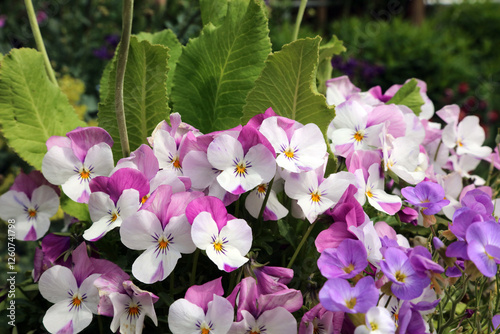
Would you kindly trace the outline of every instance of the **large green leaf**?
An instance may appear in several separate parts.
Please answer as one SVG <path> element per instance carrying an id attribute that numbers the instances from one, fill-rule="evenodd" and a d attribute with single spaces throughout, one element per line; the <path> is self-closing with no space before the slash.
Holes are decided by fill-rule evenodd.
<path id="1" fill-rule="evenodd" d="M 163 46 L 168 47 L 169 51 L 167 80 L 167 96 L 170 96 L 173 83 L 173 79 L 178 60 L 182 52 L 183 46 L 178 40 L 175 34 L 171 30 L 167 29 L 153 34 L 150 33 L 142 32 L 136 35 L 139 41 L 146 40 L 153 44 L 158 44 Z"/>
<path id="2" fill-rule="evenodd" d="M 254 88 L 247 97 L 247 102 L 244 108 L 243 124 L 247 122 L 253 116 L 263 112 L 270 107 L 278 114 L 298 121 L 304 124 L 309 123 L 316 123 L 324 133 L 328 125 L 334 116 L 334 108 L 327 105 L 325 96 L 317 92 L 316 81 L 316 71 L 319 55 L 319 48 L 321 39 L 319 36 L 313 39 L 309 38 L 298 40 L 282 47 L 282 50 L 275 53 L 268 58 L 266 65 Z"/>
<path id="3" fill-rule="evenodd" d="M 221 24 L 227 12 L 228 4 L 228 0 L 200 0 L 200 6 L 203 25 L 210 23 L 212 23 L 215 27 Z"/>
<path id="4" fill-rule="evenodd" d="M 233 0 L 228 3 L 228 12 L 220 26 L 216 27 L 212 24 L 205 25 L 199 38 L 191 40 L 184 49 L 177 65 L 172 92 L 173 110 L 181 114 L 184 121 L 198 128 L 203 132 L 226 129 L 238 125 L 247 94 L 253 88 L 258 77 L 264 66 L 264 61 L 272 49 L 268 35 L 267 20 L 263 7 L 254 0 Z"/>
<path id="5" fill-rule="evenodd" d="M 70 199 L 66 194 L 62 193 L 61 196 L 60 204 L 63 211 L 81 221 L 91 221 L 89 212 L 88 205 L 83 203 L 78 203 Z"/>
<path id="6" fill-rule="evenodd" d="M 160 45 L 153 45 L 145 40 L 140 42 L 134 35 L 131 39 L 124 83 L 124 98 L 125 114 L 131 151 L 137 149 L 141 144 L 145 143 L 158 123 L 168 117 L 169 112 L 166 85 L 167 75 L 168 48 Z M 100 103 L 98 117 L 99 125 L 108 131 L 115 142 L 113 149 L 115 161 L 122 157 L 121 149 L 115 110 L 115 100 L 116 64 L 113 63 L 107 80 L 108 88 L 108 94 L 104 101 Z"/>
<path id="7" fill-rule="evenodd" d="M 386 104 L 391 104 L 404 105 L 408 107 L 418 116 L 421 112 L 421 107 L 424 103 L 424 101 L 420 94 L 420 89 L 417 85 L 417 79 L 411 79 L 399 89 L 396 93 Z"/>
<path id="8" fill-rule="evenodd" d="M 33 49 L 13 49 L 9 54 L 3 57 L 0 67 L 0 123 L 5 137 L 8 141 L 10 147 L 14 149 L 24 160 L 36 168 L 41 169 L 42 161 L 47 150 L 45 144 L 48 138 L 55 135 L 62 136 L 79 126 L 85 127 L 87 125 L 79 120 L 73 108 L 69 103 L 67 98 L 56 85 L 49 80 L 45 68 L 42 54 Z"/>

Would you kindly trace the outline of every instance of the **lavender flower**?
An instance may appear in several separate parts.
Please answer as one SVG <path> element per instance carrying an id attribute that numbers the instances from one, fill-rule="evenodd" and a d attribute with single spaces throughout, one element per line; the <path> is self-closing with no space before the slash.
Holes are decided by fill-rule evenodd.
<path id="1" fill-rule="evenodd" d="M 401 192 L 408 202 L 418 207 L 425 208 L 422 212 L 426 215 L 432 215 L 437 213 L 444 207 L 448 205 L 450 201 L 445 199 L 445 193 L 443 188 L 439 184 L 429 181 L 425 181 L 418 184 L 414 187 L 407 187 L 402 189 Z"/>
<path id="2" fill-rule="evenodd" d="M 342 311 L 348 313 L 365 313 L 372 307 L 376 306 L 379 296 L 379 292 L 372 277 L 365 277 L 358 281 L 355 287 L 351 287 L 350 283 L 346 280 L 339 278 L 333 278 L 327 281 L 321 290 L 320 289 L 319 297 L 321 304 L 328 310 L 335 312 Z"/>
<path id="3" fill-rule="evenodd" d="M 329 248 L 323 251 L 318 261 L 318 266 L 323 276 L 329 279 L 338 278 L 348 279 L 353 277 L 360 273 L 368 264 L 367 253 L 362 242 L 358 240 L 348 239 L 344 239 L 337 248 Z"/>

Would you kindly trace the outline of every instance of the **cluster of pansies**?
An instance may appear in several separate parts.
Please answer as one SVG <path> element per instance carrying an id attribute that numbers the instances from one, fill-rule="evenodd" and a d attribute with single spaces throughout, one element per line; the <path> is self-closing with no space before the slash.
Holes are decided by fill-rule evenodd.
<path id="1" fill-rule="evenodd" d="M 35 258 L 33 276 L 43 297 L 53 303 L 42 322 L 50 333 L 78 333 L 91 324 L 93 313 L 113 317 L 110 330 L 125 333 L 142 333 L 146 315 L 157 325 L 159 316 L 165 318 L 172 333 L 284 333 L 434 333 L 432 318 L 448 287 L 460 278 L 495 277 L 500 261 L 500 209 L 486 180 L 472 173 L 483 158 L 500 169 L 498 150 L 483 146 L 485 135 L 476 116 L 468 116 L 459 122 L 459 108 L 453 104 L 435 112 L 423 82 L 417 82 L 424 104 L 418 114 L 405 105 L 386 104 L 402 87 L 396 84 L 384 93 L 377 86 L 363 93 L 344 76 L 328 81 L 327 102 L 336 106 L 336 115 L 328 127 L 327 144 L 319 127 L 278 116 L 270 108 L 237 128 L 205 134 L 182 122 L 180 114 L 171 114 L 169 121 L 160 122 L 145 144 L 114 164 L 111 147 L 114 142 L 104 129 L 93 127 L 75 129 L 63 137 L 50 137 L 41 172 L 19 175 L 10 191 L 0 197 L 1 219 L 16 219 L 18 240 L 42 240 Z M 321 285 L 309 295 L 288 286 L 294 280 L 293 263 L 302 243 L 287 268 L 258 264 L 253 240 L 266 220 L 267 227 L 286 217 L 311 223 L 303 241 L 319 220 L 327 227 L 314 238 Z M 212 261 L 219 278 L 185 288 L 185 296 L 170 303 L 168 314 L 156 314 L 154 306 L 160 297 L 141 288 L 175 274 L 178 259 L 193 253 L 196 259 Z M 58 211 L 60 188 L 72 201 L 87 204 L 92 223 L 73 238 L 48 233 L 51 217 Z M 96 242 L 104 238 L 116 228 L 123 245 L 138 252 L 130 268 L 123 268 L 97 256 Z M 429 230 L 429 238 L 422 243 L 398 233 L 400 226 L 420 226 Z M 337 171 L 326 176 L 327 161 L 337 160 Z M 228 290 L 224 291 L 222 280 L 226 272 L 234 276 Z M 431 121 L 435 113 L 446 125 Z M 498 325 L 497 317 L 490 317 L 493 327 Z M 243 219 L 242 210 L 254 220 Z"/>

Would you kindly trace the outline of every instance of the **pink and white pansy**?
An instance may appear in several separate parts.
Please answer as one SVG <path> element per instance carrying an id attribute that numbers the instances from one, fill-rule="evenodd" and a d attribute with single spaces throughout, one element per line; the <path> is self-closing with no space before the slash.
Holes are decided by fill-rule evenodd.
<path id="1" fill-rule="evenodd" d="M 50 225 L 50 218 L 55 215 L 59 207 L 59 188 L 49 184 L 39 171 L 34 171 L 27 175 L 21 172 L 17 177 L 11 189 L 0 197 L 0 218 L 6 221 L 15 220 L 15 237 L 19 240 L 37 240 L 44 236 L 48 230 Z"/>
<path id="2" fill-rule="evenodd" d="M 89 199 L 89 212 L 93 223 L 91 227 L 84 232 L 83 236 L 86 240 L 95 241 L 103 237 L 109 231 L 120 226 L 124 220 L 139 210 L 142 198 L 148 194 L 149 190 L 149 185 L 145 177 L 140 171 L 129 168 L 121 168 L 110 177 L 101 176 L 94 179 L 90 184 L 90 188 L 92 192 Z"/>
<path id="3" fill-rule="evenodd" d="M 215 197 L 206 196 L 192 201 L 186 209 L 186 214 L 189 221 L 192 225 L 191 236 L 196 247 L 206 251 L 207 256 L 215 263 L 220 270 L 231 272 L 244 264 L 249 260 L 245 256 L 250 250 L 252 242 L 252 230 L 244 219 L 236 219 L 227 213 L 227 211 L 222 201 Z"/>
<path id="4" fill-rule="evenodd" d="M 316 124 L 311 123 L 304 126 L 297 122 L 290 124 L 290 120 L 282 121 L 283 117 L 275 117 L 266 118 L 262 123 L 259 130 L 269 141 L 272 145 L 277 155 L 276 161 L 277 165 L 290 172 L 299 173 L 297 172 L 311 170 L 319 167 L 324 163 L 324 159 L 326 155 L 326 144 L 322 132 Z"/>
<path id="5" fill-rule="evenodd" d="M 191 239 L 191 226 L 186 218 L 185 211 L 186 207 L 190 201 L 204 195 L 199 192 L 184 192 L 172 194 L 172 187 L 162 184 L 150 198 L 148 207 L 141 210 L 124 220 L 120 229 L 121 242 L 129 248 L 144 251 L 134 262 L 132 266 L 132 273 L 139 281 L 150 284 L 165 279 L 173 270 L 182 254 L 193 253 L 196 248 Z"/>
<path id="6" fill-rule="evenodd" d="M 207 152 L 207 158 L 211 165 L 217 170 L 221 171 L 217 178 L 218 183 L 227 191 L 238 195 L 250 190 L 262 183 L 267 183 L 274 177 L 276 169 L 274 150 L 266 138 L 251 126 L 244 126 L 236 140 L 232 135 L 225 134 L 221 134 L 216 137 L 208 147 Z"/>
<path id="7" fill-rule="evenodd" d="M 331 174 L 327 179 L 323 178 L 323 172 L 314 171 L 304 172 L 297 174 L 293 173 L 286 179 L 285 186 L 285 192 L 290 198 L 295 199 L 311 224 L 315 221 L 318 215 L 322 214 L 329 208 L 333 206 L 339 201 L 349 184 L 357 184 L 356 178 L 353 173 L 345 172 L 340 172 L 335 174 Z"/>
<path id="8" fill-rule="evenodd" d="M 168 325 L 173 334 L 184 334 L 188 333 L 205 334 L 227 334 L 233 322 L 234 309 L 231 303 L 226 299 L 221 296 L 224 294 L 220 278 L 199 286 L 195 285 L 190 287 L 187 291 L 185 297 L 177 300 L 170 306 L 168 314 Z"/>
<path id="9" fill-rule="evenodd" d="M 108 176 L 112 171 L 114 164 L 111 148 L 113 141 L 111 137 L 104 129 L 96 127 L 88 127 L 84 128 L 78 128 L 66 134 L 67 137 L 53 136 L 48 139 L 46 144 L 48 151 L 44 157 L 42 163 L 42 173 L 49 182 L 55 185 L 61 185 L 64 192 L 70 199 L 80 203 L 88 203 L 90 192 L 89 183 L 94 177 L 101 176 Z"/>

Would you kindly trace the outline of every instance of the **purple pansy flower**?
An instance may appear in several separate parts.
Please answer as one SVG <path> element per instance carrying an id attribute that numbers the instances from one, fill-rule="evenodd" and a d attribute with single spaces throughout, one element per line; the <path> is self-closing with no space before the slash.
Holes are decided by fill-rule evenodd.
<path id="1" fill-rule="evenodd" d="M 448 205 L 451 202 L 445 198 L 445 192 L 443 188 L 438 184 L 430 181 L 425 181 L 421 182 L 414 187 L 407 187 L 402 189 L 401 192 L 410 204 L 414 205 L 421 208 L 424 208 L 423 213 L 426 215 L 432 215 L 438 213 L 443 207 Z"/>
<path id="2" fill-rule="evenodd" d="M 329 248 L 323 251 L 318 261 L 318 266 L 323 276 L 329 279 L 334 278 L 341 278 L 346 279 L 354 277 L 365 269 L 368 264 L 367 253 L 362 242 L 358 240 L 348 239 L 344 239 L 337 248 Z"/>
<path id="3" fill-rule="evenodd" d="M 497 266 L 500 262 L 500 225 L 493 221 L 489 221 L 485 222 L 480 222 L 472 224 L 467 230 L 466 235 L 466 239 L 468 243 L 467 248 L 467 253 L 470 259 L 474 263 L 481 273 L 487 277 L 492 277 L 496 275 L 497 271 Z"/>
<path id="4" fill-rule="evenodd" d="M 372 277 L 362 277 L 353 288 L 348 281 L 340 278 L 329 279 L 320 291 L 319 296 L 321 303 L 326 309 L 335 312 L 341 311 L 348 313 L 365 313 L 372 307 L 376 306 L 379 296 L 379 290 L 375 287 L 375 283 Z"/>

